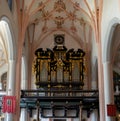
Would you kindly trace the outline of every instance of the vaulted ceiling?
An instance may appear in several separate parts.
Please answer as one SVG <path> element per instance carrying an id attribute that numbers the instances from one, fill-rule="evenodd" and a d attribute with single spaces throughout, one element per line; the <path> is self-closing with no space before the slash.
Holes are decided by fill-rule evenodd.
<path id="1" fill-rule="evenodd" d="M 22 26 L 24 26 L 24 29 L 27 29 L 27 34 L 28 38 L 33 45 L 34 50 L 38 48 L 39 47 L 43 46 L 47 47 L 49 43 L 49 46 L 53 46 L 51 45 L 53 38 L 54 34 L 58 34 L 62 33 L 65 34 L 66 42 L 68 46 L 76 48 L 80 47 L 84 49 L 85 49 L 86 45 L 86 43 L 90 43 L 91 39 L 92 31 L 92 29 L 95 33 L 98 28 L 98 17 L 99 7 L 98 5 L 100 4 L 98 0 L 20 0 L 22 1 L 17 1 L 17 7 L 22 13 Z M 73 40 L 75 44 L 70 44 Z"/>

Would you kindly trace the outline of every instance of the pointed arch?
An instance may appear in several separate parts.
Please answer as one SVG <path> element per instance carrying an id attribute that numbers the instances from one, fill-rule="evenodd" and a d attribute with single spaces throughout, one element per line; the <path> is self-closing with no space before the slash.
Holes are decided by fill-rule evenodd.
<path id="1" fill-rule="evenodd" d="M 16 56 L 15 55 L 16 51 L 15 46 L 15 42 L 14 35 L 12 29 L 13 31 L 11 24 L 11 23 L 7 17 L 3 16 L 0 20 L 0 41 L 2 44 L 2 49 L 4 49 L 5 53 L 4 53 L 6 57 L 5 60 L 6 58 L 6 64 L 3 65 L 5 69 L 7 66 L 7 68 L 4 73 L 7 72 L 7 90 L 6 90 L 8 95 L 14 95 L 14 91 L 15 85 L 12 84 L 15 84 L 15 72 L 16 60 L 15 62 L 16 58 L 15 58 Z"/>
<path id="2" fill-rule="evenodd" d="M 1 18 L 0 23 L 0 31 L 1 35 L 5 35 L 6 36 L 2 36 L 2 38 L 5 44 L 4 46 L 5 46 L 7 50 L 6 50 L 8 53 L 8 60 L 15 60 L 16 56 L 15 40 L 14 35 L 12 30 L 13 30 L 9 20 L 8 18 L 4 16 L 4 17 Z"/>
<path id="3" fill-rule="evenodd" d="M 111 52 L 111 51 L 113 48 L 113 38 L 114 32 L 116 28 L 116 26 L 120 23 L 120 19 L 116 18 L 113 18 L 110 23 L 107 29 L 105 39 L 106 37 L 106 39 L 103 44 L 103 48 L 102 53 L 103 57 L 101 58 L 103 58 L 103 62 L 110 61 L 112 61 Z"/>

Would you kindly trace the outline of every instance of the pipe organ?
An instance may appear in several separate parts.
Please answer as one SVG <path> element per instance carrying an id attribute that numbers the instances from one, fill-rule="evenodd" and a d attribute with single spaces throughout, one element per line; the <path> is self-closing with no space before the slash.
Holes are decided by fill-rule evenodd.
<path id="1" fill-rule="evenodd" d="M 37 49 L 35 52 L 36 59 L 35 60 L 34 69 L 36 81 L 35 83 L 37 87 L 37 89 L 43 88 L 48 90 L 57 89 L 77 89 L 81 90 L 83 88 L 84 82 L 84 69 L 85 71 L 84 62 L 85 53 L 82 49 L 78 49 L 76 52 L 74 49 L 70 49 L 68 50 L 64 45 L 60 37 L 56 39 L 56 44 L 52 50 L 48 48 L 45 50 L 44 50 L 41 48 Z"/>

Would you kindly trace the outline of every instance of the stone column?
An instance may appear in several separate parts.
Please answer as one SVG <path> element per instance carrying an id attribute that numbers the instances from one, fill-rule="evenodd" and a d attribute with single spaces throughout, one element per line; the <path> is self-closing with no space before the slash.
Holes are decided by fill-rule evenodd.
<path id="1" fill-rule="evenodd" d="M 9 60 L 8 65 L 9 63 L 8 75 L 7 88 L 7 95 L 12 96 L 14 96 L 14 93 L 15 89 L 14 91 L 15 87 L 15 67 L 16 63 L 15 60 Z M 13 121 L 13 114 L 11 113 L 7 113 L 6 112 L 5 121 Z"/>
<path id="2" fill-rule="evenodd" d="M 28 78 L 27 73 L 27 69 L 26 65 L 27 67 L 26 61 L 24 57 L 22 57 L 22 62 L 21 75 L 21 89 L 23 90 L 27 89 L 27 85 L 28 87 L 27 82 L 27 78 Z M 28 119 L 28 115 L 26 107 L 25 109 L 21 109 L 20 121 L 27 121 Z"/>
<path id="3" fill-rule="evenodd" d="M 90 118 L 90 121 L 99 121 L 98 116 L 98 110 L 96 109 L 94 111 L 93 109 L 93 113 L 92 111 Z"/>
<path id="4" fill-rule="evenodd" d="M 79 106 L 79 121 L 82 121 L 82 106 Z"/>
<path id="5" fill-rule="evenodd" d="M 104 62 L 103 65 L 104 81 L 104 88 L 103 86 L 104 90 L 104 94 L 105 108 L 105 117 L 106 121 L 114 121 L 114 118 L 109 116 L 107 116 L 107 104 L 114 104 L 114 95 L 113 80 L 113 75 L 112 64 L 109 62 Z"/>
<path id="6" fill-rule="evenodd" d="M 28 115 L 26 109 L 21 109 L 20 121 L 27 121 L 27 117 Z"/>

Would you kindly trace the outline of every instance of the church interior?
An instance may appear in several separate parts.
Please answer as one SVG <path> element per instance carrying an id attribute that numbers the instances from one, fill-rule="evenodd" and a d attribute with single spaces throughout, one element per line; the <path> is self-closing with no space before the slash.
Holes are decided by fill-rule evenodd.
<path id="1" fill-rule="evenodd" d="M 0 0 L 0 121 L 120 121 L 120 0 Z"/>

